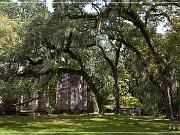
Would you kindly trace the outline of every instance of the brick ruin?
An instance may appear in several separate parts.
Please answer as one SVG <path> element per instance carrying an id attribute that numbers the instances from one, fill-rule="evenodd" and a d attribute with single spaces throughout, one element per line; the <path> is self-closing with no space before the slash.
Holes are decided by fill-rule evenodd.
<path id="1" fill-rule="evenodd" d="M 36 98 L 39 96 L 39 98 L 33 101 L 32 104 L 32 108 L 33 112 L 39 112 L 48 113 L 49 111 L 49 88 L 48 86 L 42 94 L 37 93 L 39 92 L 37 91 L 36 90 L 33 94 L 33 97 Z"/>
<path id="2" fill-rule="evenodd" d="M 56 102 L 54 110 L 54 113 L 61 113 L 65 112 L 72 113 L 81 113 L 87 110 L 87 84 L 83 78 L 82 76 L 78 76 L 74 75 L 65 74 L 61 76 L 57 82 L 56 95 Z M 39 96 L 41 96 L 40 97 L 32 102 L 32 108 L 34 112 L 43 112 L 48 113 L 49 111 L 49 88 L 47 87 L 45 91 L 43 93 L 39 93 L 39 91 L 38 90 L 33 93 L 33 97 L 36 98 Z M 41 79 L 40 80 L 36 80 L 36 83 L 39 83 Z"/>
<path id="3" fill-rule="evenodd" d="M 87 110 L 87 84 L 83 78 L 82 76 L 78 76 L 65 74 L 62 76 L 61 76 L 57 83 L 56 96 L 56 102 L 55 113 L 61 113 L 65 112 L 74 113 L 81 113 L 86 110 Z"/>

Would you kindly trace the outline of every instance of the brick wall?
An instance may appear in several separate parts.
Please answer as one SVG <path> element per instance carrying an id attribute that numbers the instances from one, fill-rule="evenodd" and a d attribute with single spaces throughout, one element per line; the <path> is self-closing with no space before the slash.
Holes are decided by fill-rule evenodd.
<path id="1" fill-rule="evenodd" d="M 87 84 L 83 78 L 82 76 L 78 76 L 66 74 L 65 74 L 60 77 L 61 78 L 57 81 L 56 98 L 56 105 L 55 112 L 57 113 L 68 112 L 77 113 L 81 113 L 82 111 L 88 109 L 86 108 L 87 104 Z"/>

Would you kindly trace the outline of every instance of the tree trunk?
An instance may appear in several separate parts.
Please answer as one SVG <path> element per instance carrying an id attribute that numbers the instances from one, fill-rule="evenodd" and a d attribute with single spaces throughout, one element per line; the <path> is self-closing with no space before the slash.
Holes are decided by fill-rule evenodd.
<path id="1" fill-rule="evenodd" d="M 98 113 L 102 115 L 104 115 L 104 98 L 102 96 L 98 97 L 96 95 L 97 106 L 98 104 L 99 112 Z"/>
<path id="2" fill-rule="evenodd" d="M 156 110 L 155 109 L 156 113 L 155 111 L 155 117 L 159 117 L 159 110 L 158 103 L 155 104 Z"/>
<path id="3" fill-rule="evenodd" d="M 123 44 L 119 44 L 115 47 L 117 47 L 115 51 L 116 51 L 115 54 L 115 63 L 113 63 L 113 61 L 109 58 L 107 57 L 105 52 L 103 48 L 100 46 L 98 46 L 101 50 L 103 54 L 103 56 L 106 61 L 110 66 L 112 71 L 112 76 L 114 80 L 114 91 L 115 103 L 116 105 L 114 106 L 116 106 L 115 110 L 115 114 L 118 115 L 119 115 L 120 111 L 120 106 L 119 102 L 120 104 L 119 100 L 120 102 L 119 98 L 120 98 L 119 94 L 118 79 L 118 69 L 117 71 L 119 56 L 120 58 L 120 49 L 122 45 Z"/>
<path id="4" fill-rule="evenodd" d="M 96 88 L 96 87 L 92 80 L 91 79 L 91 78 L 83 69 L 82 73 L 83 71 L 83 76 L 87 83 L 88 83 L 89 88 L 90 92 L 91 90 L 95 96 L 97 104 L 99 109 L 99 113 L 101 113 L 101 114 L 105 112 L 103 112 L 104 108 L 104 106 L 103 102 L 104 104 L 104 99 L 103 94 L 99 92 L 100 90 Z"/>
<path id="5" fill-rule="evenodd" d="M 17 113 L 16 106 L 12 104 L 17 104 L 18 99 L 13 98 L 15 99 L 9 98 L 5 98 L 4 100 L 3 98 L 3 103 L 5 108 L 4 113 L 4 114 L 9 115 L 13 115 Z"/>
<path id="6" fill-rule="evenodd" d="M 180 104 L 178 107 L 178 119 L 180 119 Z"/>
<path id="7" fill-rule="evenodd" d="M 97 98 L 93 98 L 93 103 L 94 113 L 99 113 L 100 112 L 99 109 L 100 107 L 98 103 Z"/>
<path id="8" fill-rule="evenodd" d="M 120 104 L 119 100 L 120 102 L 119 90 L 118 81 L 117 72 L 114 76 L 114 82 L 115 80 L 114 87 L 115 101 L 116 108 L 115 109 L 115 114 L 118 115 L 120 114 Z"/>
<path id="9" fill-rule="evenodd" d="M 164 95 L 165 108 L 166 112 L 166 118 L 171 119 L 175 118 L 173 117 L 173 113 L 171 99 L 170 91 L 169 82 L 167 78 L 163 73 L 161 70 L 160 73 L 162 84 Z"/>

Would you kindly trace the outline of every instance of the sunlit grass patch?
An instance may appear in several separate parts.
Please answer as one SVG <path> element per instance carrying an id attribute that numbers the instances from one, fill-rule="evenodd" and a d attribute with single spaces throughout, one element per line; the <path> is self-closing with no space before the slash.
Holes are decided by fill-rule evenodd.
<path id="1" fill-rule="evenodd" d="M 103 134 L 108 134 L 125 132 L 129 132 L 129 134 L 133 134 L 130 132 L 145 132 L 145 134 L 149 132 L 154 132 L 151 134 L 165 134 L 160 132 L 170 132 L 174 131 L 178 133 L 180 133 L 180 123 L 176 123 L 169 121 L 154 121 L 152 117 L 144 117 L 112 116 L 105 116 L 83 115 L 49 115 L 47 116 L 35 117 L 19 116 L 15 116 L 11 117 L 7 116 L 0 116 L 0 133 L 6 132 L 6 134 L 18 133 L 19 134 L 26 134 L 23 132 L 34 132 L 37 134 L 41 133 L 44 134 L 51 132 L 52 133 L 62 133 L 60 132 L 66 133 L 70 132 L 78 134 L 95 134 L 98 132 L 106 132 Z M 175 127 L 175 129 L 172 128 Z M 168 127 L 173 127 L 171 128 Z"/>

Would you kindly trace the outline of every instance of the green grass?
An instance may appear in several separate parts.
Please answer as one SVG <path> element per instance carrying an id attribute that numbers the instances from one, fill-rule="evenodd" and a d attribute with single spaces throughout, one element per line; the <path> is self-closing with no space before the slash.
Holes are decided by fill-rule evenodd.
<path id="1" fill-rule="evenodd" d="M 156 135 L 167 134 L 167 133 L 171 134 L 180 134 L 180 122 L 176 121 L 155 120 L 154 121 L 152 117 L 137 117 L 109 116 L 99 117 L 101 116 L 85 115 L 51 115 L 47 116 L 36 117 L 20 116 L 0 116 L 0 135 L 3 134 L 38 134 L 86 134 L 84 135 L 93 134 L 108 134 L 110 135 L 114 133 L 119 134 L 125 134 L 125 133 L 119 133 L 122 132 L 126 132 L 127 135 L 128 134 L 141 134 L 139 133 L 140 131 L 142 135 L 147 134 L 152 134 Z M 176 129 L 171 129 L 169 128 L 170 126 L 175 128 Z M 166 132 L 166 133 L 162 133 L 162 132 Z M 134 133 L 129 133 L 132 132 Z"/>

